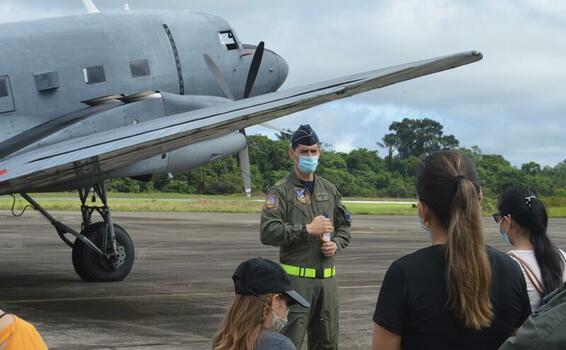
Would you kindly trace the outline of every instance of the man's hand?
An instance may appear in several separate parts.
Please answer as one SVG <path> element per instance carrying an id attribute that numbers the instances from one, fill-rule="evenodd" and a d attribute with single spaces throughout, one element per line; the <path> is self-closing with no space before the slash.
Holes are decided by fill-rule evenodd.
<path id="1" fill-rule="evenodd" d="M 331 257 L 335 255 L 337 250 L 337 246 L 335 242 L 331 241 L 327 242 L 324 242 L 321 246 L 321 250 L 324 256 L 327 257 Z"/>
<path id="2" fill-rule="evenodd" d="M 334 228 L 332 224 L 331 220 L 321 215 L 316 217 L 315 217 L 311 223 L 306 225 L 307 232 L 311 235 L 322 235 L 323 233 L 330 232 L 334 232 Z"/>

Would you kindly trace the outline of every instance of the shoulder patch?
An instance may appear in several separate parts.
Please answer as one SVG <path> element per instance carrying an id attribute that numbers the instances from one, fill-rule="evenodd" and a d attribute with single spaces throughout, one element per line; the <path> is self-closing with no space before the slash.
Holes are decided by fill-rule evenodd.
<path id="1" fill-rule="evenodd" d="M 263 206 L 263 209 L 276 209 L 278 208 L 279 200 L 277 195 L 273 194 L 270 194 L 266 196 L 265 202 Z"/>

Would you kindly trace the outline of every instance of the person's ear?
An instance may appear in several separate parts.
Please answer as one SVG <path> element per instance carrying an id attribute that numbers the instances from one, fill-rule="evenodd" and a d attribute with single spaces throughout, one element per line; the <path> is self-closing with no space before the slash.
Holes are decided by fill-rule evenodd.
<path id="1" fill-rule="evenodd" d="M 511 216 L 510 214 L 505 216 L 502 219 L 502 226 L 504 231 L 505 231 L 508 235 L 513 225 L 513 221 Z"/>
<path id="2" fill-rule="evenodd" d="M 427 205 L 421 201 L 419 201 L 418 208 L 418 214 L 421 218 L 422 219 L 424 224 L 429 224 L 430 222 L 430 211 Z"/>
<path id="3" fill-rule="evenodd" d="M 283 306 L 287 307 L 286 301 L 284 296 L 280 294 L 274 294 L 271 300 L 271 309 L 274 310 L 280 310 Z"/>
<path id="4" fill-rule="evenodd" d="M 296 162 L 296 153 L 294 149 L 290 148 L 288 150 L 288 154 L 291 159 Z"/>

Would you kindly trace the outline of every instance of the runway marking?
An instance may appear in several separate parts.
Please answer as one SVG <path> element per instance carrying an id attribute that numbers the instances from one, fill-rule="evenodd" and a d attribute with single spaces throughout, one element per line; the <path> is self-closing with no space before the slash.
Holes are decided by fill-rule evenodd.
<path id="1" fill-rule="evenodd" d="M 230 296 L 235 294 L 232 292 L 211 292 L 209 293 L 183 293 L 161 294 L 124 295 L 120 296 L 104 296 L 82 297 L 58 298 L 34 299 L 10 300 L 12 301 L 4 300 L 0 301 L 0 305 L 5 304 L 21 304 L 38 303 L 61 302 L 93 301 L 102 300 L 118 300 L 137 299 L 144 298 L 144 299 L 159 298 L 194 297 L 198 297 L 203 296 L 207 297 L 212 296 Z M 364 285 L 360 286 L 339 286 L 338 289 L 373 289 L 378 288 L 382 285 Z"/>

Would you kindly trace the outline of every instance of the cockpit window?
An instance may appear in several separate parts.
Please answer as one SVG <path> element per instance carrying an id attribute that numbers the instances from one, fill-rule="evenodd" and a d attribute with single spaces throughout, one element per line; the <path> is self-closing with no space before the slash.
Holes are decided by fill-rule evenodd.
<path id="1" fill-rule="evenodd" d="M 236 38 L 232 31 L 220 31 L 219 34 L 220 41 L 222 45 L 225 45 L 228 50 L 232 50 L 240 48 L 239 47 Z"/>

